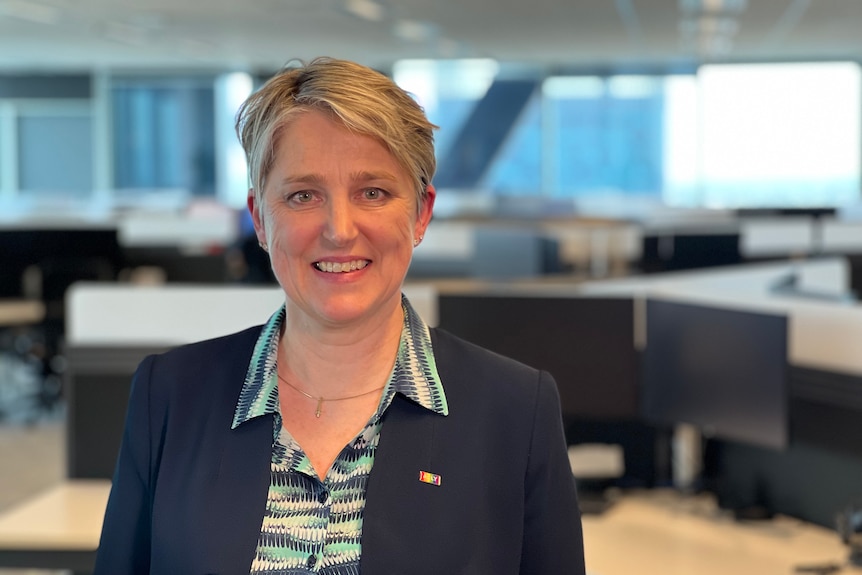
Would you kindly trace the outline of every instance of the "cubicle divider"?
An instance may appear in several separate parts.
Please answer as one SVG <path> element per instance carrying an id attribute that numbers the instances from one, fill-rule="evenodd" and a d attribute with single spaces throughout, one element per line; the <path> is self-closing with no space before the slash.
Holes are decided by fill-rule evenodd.
<path id="1" fill-rule="evenodd" d="M 579 297 L 575 295 L 540 294 L 526 289 L 507 292 L 461 294 L 441 293 L 439 299 L 439 326 L 469 341 L 496 352 L 550 372 L 558 384 L 563 414 L 567 416 L 598 420 L 636 420 L 639 416 L 638 392 L 640 361 L 635 345 L 635 303 L 632 297 Z"/>
<path id="2" fill-rule="evenodd" d="M 177 285 L 142 286 L 129 284 L 100 284 L 80 283 L 73 286 L 67 295 L 67 315 L 65 391 L 67 402 L 66 432 L 67 452 L 67 474 L 70 479 L 108 479 L 112 477 L 121 440 L 132 377 L 137 366 L 146 355 L 161 352 L 182 344 L 224 335 L 264 322 L 283 303 L 283 295 L 279 288 L 243 286 Z"/>
<path id="3" fill-rule="evenodd" d="M 136 346 L 132 347 L 76 346 L 72 345 L 65 350 L 67 365 L 65 384 L 65 394 L 67 406 L 66 427 L 66 470 L 68 479 L 110 479 L 113 475 L 114 468 L 121 441 L 132 377 L 139 362 L 149 354 L 166 351 L 169 346 Z"/>
<path id="4" fill-rule="evenodd" d="M 700 428 L 703 444 L 703 486 L 716 493 L 722 506 L 746 513 L 756 512 L 760 515 L 780 512 L 833 528 L 837 512 L 862 496 L 858 479 L 862 474 L 862 319 L 862 308 L 851 293 L 850 267 L 846 259 L 833 257 L 735 266 L 719 270 L 699 271 L 585 284 L 580 289 L 593 295 L 634 294 L 641 298 L 727 311 L 727 315 L 743 312 L 787 318 L 787 445 L 779 450 Z M 683 346 L 676 351 L 690 361 L 697 361 Z M 787 278 L 794 278 L 794 290 L 774 289 L 787 284 Z"/>
<path id="5" fill-rule="evenodd" d="M 524 284 L 516 290 L 501 287 L 475 288 L 460 294 L 449 288 L 441 291 L 429 283 L 404 287 L 425 320 L 489 347 L 504 345 L 499 351 L 552 371 L 558 381 L 566 415 L 570 420 L 570 441 L 619 441 L 614 425 L 625 427 L 634 437 L 649 428 L 643 417 L 641 355 L 649 344 L 643 313 L 651 299 L 701 306 L 717 310 L 760 312 L 786 319 L 788 443 L 780 450 L 704 432 L 704 485 L 715 489 L 729 506 L 762 504 L 772 512 L 786 513 L 828 525 L 841 504 L 862 496 L 857 480 L 850 484 L 846 477 L 862 477 L 862 307 L 844 298 L 813 298 L 772 291 L 772 287 L 789 274 L 797 274 L 802 292 L 842 294 L 849 280 L 846 260 L 833 259 L 736 266 L 719 270 L 685 272 L 639 279 L 581 283 L 576 285 Z M 113 469 L 132 372 L 144 355 L 191 341 L 225 334 L 262 322 L 280 305 L 283 295 L 278 288 L 174 286 L 153 288 L 83 285 L 74 287 L 69 304 L 69 458 L 69 477 L 108 477 Z M 652 466 L 642 484 L 655 485 L 668 480 L 669 439 L 661 428 L 652 445 Z M 517 343 L 517 336 L 528 337 L 530 347 Z M 800 485 L 797 477 L 809 477 L 813 483 Z M 566 342 L 565 323 L 572 325 Z M 518 321 L 521 330 L 505 321 Z"/>
<path id="6" fill-rule="evenodd" d="M 580 477 L 579 484 L 583 512 L 587 498 L 589 508 L 603 510 L 605 506 L 598 492 L 611 485 L 648 487 L 666 483 L 669 473 L 661 445 L 669 436 L 660 429 L 642 422 L 639 396 L 641 360 L 636 340 L 637 304 L 631 296 L 596 297 L 579 295 L 573 288 L 535 286 L 531 288 L 498 288 L 472 293 L 442 292 L 439 297 L 439 326 L 473 343 L 551 373 L 557 383 L 573 469 L 584 469 L 588 456 L 591 478 Z"/>
<path id="7" fill-rule="evenodd" d="M 67 448 L 67 473 L 69 478 L 108 478 L 112 476 L 122 434 L 132 377 L 140 361 L 149 354 L 163 352 L 179 345 L 229 334 L 264 322 L 284 303 L 284 295 L 279 287 L 184 285 L 139 286 L 125 284 L 78 283 L 68 293 L 68 329 L 64 353 L 67 360 L 65 386 L 67 402 L 66 434 Z M 437 322 L 436 292 L 432 285 L 419 283 L 405 285 L 403 290 L 416 310 L 430 325 Z"/>

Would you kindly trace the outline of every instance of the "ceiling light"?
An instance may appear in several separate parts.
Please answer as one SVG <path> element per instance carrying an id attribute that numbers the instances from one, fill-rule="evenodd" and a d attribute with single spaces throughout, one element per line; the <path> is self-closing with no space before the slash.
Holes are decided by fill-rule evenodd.
<path id="1" fill-rule="evenodd" d="M 699 31 L 703 34 L 713 35 L 734 36 L 738 31 L 739 27 L 738 23 L 735 19 L 729 18 L 701 17 L 698 21 Z"/>
<path id="2" fill-rule="evenodd" d="M 55 25 L 59 23 L 61 15 L 60 10 L 54 7 L 22 0 L 5 0 L 0 2 L 0 15 L 4 15 L 26 21 L 49 25 Z"/>
<path id="3" fill-rule="evenodd" d="M 150 36 L 147 30 L 141 27 L 123 22 L 111 21 L 105 23 L 103 33 L 104 37 L 113 41 L 132 46 L 143 46 L 147 44 Z"/>
<path id="4" fill-rule="evenodd" d="M 439 57 L 449 59 L 457 57 L 461 51 L 461 44 L 456 40 L 449 38 L 439 38 L 437 42 L 437 53 Z"/>
<path id="5" fill-rule="evenodd" d="M 393 34 L 399 39 L 412 42 L 425 42 L 430 40 L 436 35 L 434 26 L 428 23 L 414 20 L 398 20 L 393 27 Z"/>
<path id="6" fill-rule="evenodd" d="M 678 7 L 679 11 L 685 14 L 700 14 L 704 13 L 711 14 L 740 14 L 746 10 L 747 6 L 747 0 L 678 0 Z"/>
<path id="7" fill-rule="evenodd" d="M 384 6 L 372 0 L 346 0 L 345 5 L 345 9 L 352 14 L 364 20 L 378 22 L 382 20 L 385 14 Z"/>

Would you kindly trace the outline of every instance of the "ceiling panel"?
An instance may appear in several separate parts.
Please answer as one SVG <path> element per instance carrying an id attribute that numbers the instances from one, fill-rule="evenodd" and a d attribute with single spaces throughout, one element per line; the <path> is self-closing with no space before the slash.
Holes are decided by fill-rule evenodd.
<path id="1" fill-rule="evenodd" d="M 862 0 L 501 0 L 243 0 L 0 0 L 0 69 L 41 69 L 109 67 L 182 67 L 270 69 L 293 57 L 307 58 L 323 54 L 349 58 L 383 68 L 399 58 L 493 57 L 504 61 L 545 63 L 552 66 L 599 65 L 715 60 L 841 58 L 862 58 Z M 364 10 L 370 19 L 353 15 Z"/>

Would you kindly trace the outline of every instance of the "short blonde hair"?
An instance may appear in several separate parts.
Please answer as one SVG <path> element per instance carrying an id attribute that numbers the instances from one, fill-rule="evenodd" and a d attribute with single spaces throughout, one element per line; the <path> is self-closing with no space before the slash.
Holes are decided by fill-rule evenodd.
<path id="1" fill-rule="evenodd" d="M 420 207 L 436 169 L 433 136 L 434 125 L 428 121 L 422 108 L 410 95 L 381 73 L 350 61 L 322 57 L 297 66 L 288 66 L 270 79 L 242 104 L 237 114 L 235 127 L 248 161 L 250 183 L 259 200 L 276 155 L 276 146 L 280 133 L 295 114 L 311 109 L 328 111 L 336 117 L 350 130 L 375 138 L 384 144 L 397 161 L 413 178 Z"/>

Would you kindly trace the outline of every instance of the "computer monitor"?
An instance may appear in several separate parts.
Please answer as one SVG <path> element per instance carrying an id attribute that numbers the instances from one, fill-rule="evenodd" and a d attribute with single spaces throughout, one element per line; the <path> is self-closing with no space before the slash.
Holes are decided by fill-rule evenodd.
<path id="1" fill-rule="evenodd" d="M 736 441 L 768 448 L 783 449 L 788 445 L 787 317 L 781 315 L 721 308 L 698 304 L 649 299 L 646 306 L 646 344 L 643 357 L 642 403 L 645 420 L 653 423 L 671 425 L 686 423 L 698 427 L 704 436 Z"/>
<path id="2" fill-rule="evenodd" d="M 643 236 L 642 243 L 641 270 L 645 273 L 685 270 L 739 264 L 743 262 L 740 246 L 741 235 L 737 232 L 714 233 L 674 232 L 667 234 L 647 234 Z"/>
<path id="3" fill-rule="evenodd" d="M 557 382 L 564 416 L 590 420 L 636 420 L 639 416 L 638 398 L 639 356 L 634 345 L 634 301 L 630 298 L 581 297 L 483 293 L 479 294 L 441 294 L 439 298 L 439 327 L 481 346 L 551 373 Z"/>
<path id="4" fill-rule="evenodd" d="M 77 279 L 95 280 L 100 279 L 114 279 L 125 261 L 118 241 L 117 230 L 113 227 L 49 227 L 20 228 L 14 227 L 0 230 L 0 268 L 3 278 L 0 282 L 0 297 L 23 297 L 22 275 L 29 266 L 39 267 L 42 283 L 42 297 L 49 300 L 61 300 L 68 284 Z"/>

